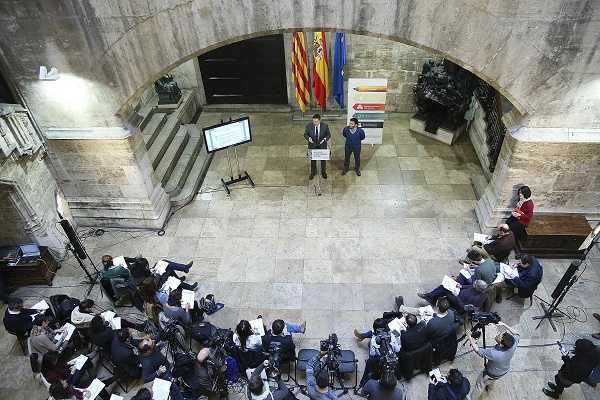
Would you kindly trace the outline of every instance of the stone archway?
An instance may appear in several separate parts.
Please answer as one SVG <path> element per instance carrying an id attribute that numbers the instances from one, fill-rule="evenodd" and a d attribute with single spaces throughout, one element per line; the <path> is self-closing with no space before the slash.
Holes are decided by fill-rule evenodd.
<path id="1" fill-rule="evenodd" d="M 562 126 L 566 119 L 553 117 L 546 113 L 556 111 L 562 104 L 561 100 L 587 79 L 572 70 L 575 62 L 568 57 L 590 52 L 584 43 L 587 29 L 580 26 L 582 22 L 590 22 L 594 12 L 589 2 L 570 6 L 566 9 L 537 9 L 523 5 L 520 9 L 508 10 L 475 1 L 450 0 L 441 2 L 388 1 L 322 1 L 304 2 L 288 0 L 284 1 L 242 2 L 226 1 L 215 2 L 177 1 L 161 6 L 154 1 L 152 12 L 113 41 L 99 59 L 104 69 L 110 69 L 117 79 L 122 104 L 118 111 L 124 115 L 128 109 L 124 106 L 141 94 L 141 90 L 165 71 L 196 55 L 231 42 L 268 33 L 298 30 L 335 30 L 388 38 L 440 53 L 483 78 L 494 86 L 537 126 Z M 541 21 L 536 14 L 557 17 L 551 21 Z"/>
<path id="2" fill-rule="evenodd" d="M 51 5 L 33 5 L 28 2 L 13 2 L 0 8 L 0 37 L 7 37 L 0 49 L 0 55 L 47 138 L 55 143 L 49 152 L 61 175 L 58 180 L 67 190 L 70 204 L 78 204 L 88 216 L 92 210 L 102 210 L 97 219 L 112 222 L 126 215 L 128 221 L 149 221 L 159 226 L 165 215 L 165 195 L 153 180 L 139 140 L 123 129 L 124 121 L 144 89 L 162 73 L 198 54 L 230 42 L 271 32 L 312 31 L 341 31 L 387 38 L 437 52 L 479 75 L 505 95 L 524 116 L 516 119 L 508 146 L 503 146 L 499 170 L 495 172 L 482 215 L 506 212 L 508 203 L 508 193 L 514 182 L 528 181 L 545 209 L 597 214 L 597 165 L 572 164 L 571 154 L 595 154 L 600 123 L 600 55 L 597 38 L 600 9 L 594 0 L 552 2 L 464 0 L 417 1 L 413 0 L 152 0 L 141 2 L 108 2 L 101 0 L 57 1 Z M 42 82 L 33 78 L 41 65 L 58 67 L 63 78 L 56 82 Z M 552 143 L 547 146 L 549 154 L 539 154 L 531 149 L 531 141 Z M 117 164 L 98 153 L 109 149 L 123 155 Z M 581 193 L 571 183 L 594 181 Z M 561 153 L 565 142 L 576 142 L 566 155 Z M 529 170 L 546 171 L 548 176 L 530 176 Z M 547 155 L 554 157 L 553 165 L 548 165 Z M 56 127 L 53 138 L 47 131 Z"/>

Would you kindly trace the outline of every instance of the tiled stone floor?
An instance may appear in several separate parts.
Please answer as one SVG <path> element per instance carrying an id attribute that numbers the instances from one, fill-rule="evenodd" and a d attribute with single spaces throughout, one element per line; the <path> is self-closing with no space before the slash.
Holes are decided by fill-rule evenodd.
<path id="1" fill-rule="evenodd" d="M 234 187 L 229 199 L 220 188 L 220 178 L 225 177 L 227 164 L 223 153 L 217 153 L 199 197 L 173 217 L 163 238 L 149 232 L 124 232 L 109 230 L 101 237 L 90 237 L 84 242 L 95 261 L 103 254 L 143 255 L 153 262 L 163 257 L 182 261 L 195 260 L 187 279 L 200 281 L 198 294 L 214 293 L 227 307 L 209 319 L 221 327 L 234 327 L 240 318 L 251 319 L 261 313 L 269 323 L 276 318 L 308 322 L 306 335 L 296 337 L 297 348 L 314 347 L 330 333 L 337 332 L 343 347 L 355 350 L 362 366 L 367 355 L 367 343 L 358 344 L 352 337 L 353 327 L 370 327 L 373 319 L 392 307 L 394 295 L 403 294 L 408 305 L 416 303 L 415 288 L 430 288 L 440 283 L 443 275 L 457 271 L 457 262 L 478 227 L 473 210 L 476 201 L 471 182 L 482 172 L 469 140 L 465 137 L 451 147 L 409 134 L 407 116 L 394 116 L 387 121 L 383 145 L 363 147 L 363 176 L 340 175 L 343 143 L 339 134 L 343 121 L 331 121 L 334 160 L 328 164 L 329 179 L 320 182 L 321 196 L 315 196 L 314 180 L 309 185 L 305 143 L 302 134 L 305 121 L 293 121 L 288 114 L 251 114 L 254 142 L 237 150 L 243 169 L 247 169 L 258 186 L 253 189 L 242 183 Z M 587 322 L 559 324 L 560 332 L 555 334 L 546 322 L 537 331 L 531 317 L 540 313 L 539 306 L 510 300 L 493 306 L 504 320 L 522 331 L 522 346 L 551 344 L 564 335 L 567 342 L 600 330 L 590 313 L 600 310 L 600 254 L 594 250 L 583 277 L 566 297 L 564 304 L 583 307 L 589 316 Z M 489 395 L 489 399 L 544 399 L 541 388 L 561 364 L 557 346 L 519 348 L 513 362 L 513 372 L 499 383 Z M 0 399 L 42 399 L 44 391 L 32 380 L 27 359 L 15 348 L 15 340 L 2 330 L 0 342 Z M 30 304 L 49 294 L 66 293 L 82 298 L 87 288 L 76 285 L 83 275 L 72 259 L 67 261 L 56 277 L 54 287 L 23 288 L 18 291 Z M 456 366 L 468 376 L 473 384 L 483 362 L 461 345 L 455 362 L 442 364 L 443 373 Z M 568 264 L 569 260 L 542 260 L 545 279 L 536 294 L 546 299 Z M 577 385 L 565 391 L 564 399 L 596 399 L 600 397 L 600 389 Z M 421 375 L 406 383 L 409 399 L 426 399 L 427 379 Z M 210 125 L 230 115 L 202 114 L 199 124 Z M 489 328 L 489 343 L 496 332 Z M 101 300 L 95 288 L 91 297 Z M 121 314 L 129 314 L 131 309 L 120 309 Z"/>

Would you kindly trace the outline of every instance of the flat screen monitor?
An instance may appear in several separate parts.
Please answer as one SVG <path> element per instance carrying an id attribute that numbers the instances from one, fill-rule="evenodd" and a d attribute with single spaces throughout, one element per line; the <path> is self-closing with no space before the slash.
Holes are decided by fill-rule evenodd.
<path id="1" fill-rule="evenodd" d="M 241 118 L 212 126 L 203 128 L 204 139 L 207 152 L 210 153 L 225 149 L 234 146 L 250 142 L 252 140 L 249 117 Z"/>

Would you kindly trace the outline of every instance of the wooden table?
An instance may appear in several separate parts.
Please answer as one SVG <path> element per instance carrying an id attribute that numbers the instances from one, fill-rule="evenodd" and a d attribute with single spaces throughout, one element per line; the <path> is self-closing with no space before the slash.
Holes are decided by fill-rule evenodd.
<path id="1" fill-rule="evenodd" d="M 517 241 L 517 250 L 521 253 L 525 253 L 542 258 L 578 258 L 582 255 L 583 251 L 577 250 L 592 229 L 587 220 L 582 214 L 558 214 L 538 215 L 534 214 L 533 218 L 530 224 L 527 228 L 528 238 L 523 242 Z"/>
<path id="2" fill-rule="evenodd" d="M 32 262 L 20 263 L 15 266 L 8 266 L 4 263 L 0 263 L 0 271 L 4 276 L 8 285 L 12 287 L 45 284 L 51 286 L 55 275 L 60 266 L 56 260 L 52 256 L 46 246 L 40 246 L 40 254 L 41 258 Z"/>

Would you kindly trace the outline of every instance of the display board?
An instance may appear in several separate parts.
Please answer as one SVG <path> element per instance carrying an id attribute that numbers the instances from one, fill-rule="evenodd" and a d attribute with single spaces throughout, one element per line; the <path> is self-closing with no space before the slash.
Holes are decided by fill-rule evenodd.
<path id="1" fill-rule="evenodd" d="M 387 90 L 387 79 L 372 79 L 352 78 L 348 80 L 348 110 L 347 123 L 352 118 L 357 118 L 359 121 L 359 125 L 365 132 L 365 140 L 362 141 L 363 144 L 381 144 L 382 142 Z"/>
<path id="2" fill-rule="evenodd" d="M 207 152 L 210 153 L 225 149 L 229 147 L 235 146 L 253 141 L 252 140 L 249 117 L 245 117 L 212 126 L 203 128 L 204 140 Z"/>

